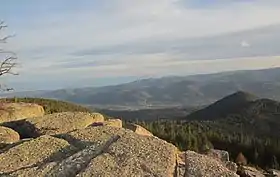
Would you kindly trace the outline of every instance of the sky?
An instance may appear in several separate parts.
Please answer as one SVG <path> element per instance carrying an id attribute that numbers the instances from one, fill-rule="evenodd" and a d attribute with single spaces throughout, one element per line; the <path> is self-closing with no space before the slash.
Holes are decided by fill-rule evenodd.
<path id="1" fill-rule="evenodd" d="M 19 65 L 14 69 L 20 74 L 16 76 L 9 76 L 1 78 L 1 82 L 11 86 L 18 90 L 55 89 L 60 88 L 109 85 L 121 83 L 143 78 L 158 77 L 170 75 L 184 75 L 219 72 L 232 70 L 257 69 L 276 67 L 280 66 L 280 40 L 280 4 L 279 0 L 109 0 L 84 0 L 80 1 L 72 0 L 0 0 L 0 19 L 5 21 L 8 26 L 0 35 L 15 34 L 6 44 L 0 44 L 0 47 L 17 53 Z"/>

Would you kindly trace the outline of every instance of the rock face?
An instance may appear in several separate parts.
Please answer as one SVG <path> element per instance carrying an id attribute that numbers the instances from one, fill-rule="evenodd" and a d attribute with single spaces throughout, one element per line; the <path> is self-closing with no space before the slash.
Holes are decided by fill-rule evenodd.
<path id="1" fill-rule="evenodd" d="M 106 152 L 96 158 L 92 159 L 87 169 L 82 172 L 79 176 L 152 176 L 155 174 L 158 176 L 172 176 L 175 168 L 176 156 L 177 148 L 174 146 L 164 141 L 157 138 L 138 135 L 128 130 L 111 127 L 90 127 L 86 129 L 72 132 L 68 134 L 72 139 L 66 138 L 69 142 L 73 139 L 79 139 L 77 140 L 94 142 L 98 145 L 105 142 L 107 140 L 112 136 L 117 135 L 121 137 L 118 140 L 110 146 Z"/>
<path id="2" fill-rule="evenodd" d="M 117 177 L 129 176 L 134 177 L 194 177 L 213 177 L 217 176 L 234 177 L 238 175 L 228 169 L 226 163 L 220 160 L 225 158 L 214 158 L 206 155 L 202 155 L 191 151 L 181 152 L 173 145 L 152 135 L 149 131 L 138 125 L 134 124 L 129 124 L 122 128 L 122 121 L 118 119 L 111 119 L 104 121 L 104 117 L 100 114 L 94 113 L 65 112 L 19 120 L 15 119 L 10 119 L 15 121 L 2 124 L 12 127 L 22 135 L 26 135 L 29 139 L 23 139 L 19 140 L 18 134 L 9 135 L 17 132 L 5 127 L 0 127 L 0 133 L 5 131 L 6 135 L 0 136 L 3 142 L 13 142 L 0 151 L 0 176 L 19 177 L 35 176 L 40 177 L 89 177 L 93 176 L 106 177 L 114 176 Z"/>
<path id="3" fill-rule="evenodd" d="M 270 176 L 279 177 L 280 177 L 280 171 L 278 170 L 270 169 L 269 172 Z"/>
<path id="4" fill-rule="evenodd" d="M 22 119 L 34 117 L 38 116 L 42 116 L 44 115 L 44 111 L 43 107 L 36 104 L 26 103 L 1 103 L 0 114 L 0 123 L 5 122 L 13 121 Z"/>
<path id="5" fill-rule="evenodd" d="M 236 163 L 229 161 L 227 162 L 225 162 L 225 166 L 231 171 L 236 173 L 238 169 L 238 167 Z"/>
<path id="6" fill-rule="evenodd" d="M 265 175 L 263 174 L 264 173 L 252 167 L 247 166 L 243 166 L 245 167 L 242 167 L 244 171 L 244 175 L 247 177 L 265 177 Z"/>
<path id="7" fill-rule="evenodd" d="M 208 156 L 216 159 L 222 162 L 225 166 L 226 167 L 231 171 L 236 173 L 238 167 L 236 163 L 229 161 L 229 153 L 227 151 L 214 149 L 210 149 L 206 154 Z"/>
<path id="8" fill-rule="evenodd" d="M 122 121 L 119 119 L 110 119 L 106 121 L 105 120 L 104 125 L 114 127 L 122 128 Z"/>
<path id="9" fill-rule="evenodd" d="M 17 122 L 13 123 L 16 124 L 16 129 L 20 129 L 22 135 L 23 134 L 27 137 L 36 137 L 42 135 L 52 135 L 64 133 L 72 131 L 78 129 L 82 129 L 96 122 L 101 122 L 105 121 L 103 115 L 96 113 L 92 113 L 72 112 L 62 112 L 64 113 L 59 113 L 51 114 L 40 117 L 29 118 L 24 120 L 25 121 Z"/>
<path id="10" fill-rule="evenodd" d="M 210 157 L 206 155 L 202 155 L 192 151 L 188 151 L 186 152 L 185 153 L 185 172 L 184 177 L 196 177 L 200 176 L 207 177 L 238 177 L 238 175 L 227 168 L 225 166 L 222 162 L 216 159 Z"/>
<path id="11" fill-rule="evenodd" d="M 153 136 L 153 134 L 144 128 L 140 126 L 135 124 L 127 123 L 125 127 L 124 128 L 131 130 L 136 133 L 140 135 L 149 136 Z"/>
<path id="12" fill-rule="evenodd" d="M 102 176 L 100 177 L 115 176 L 119 177 L 126 176 L 152 176 L 173 177 L 175 168 L 177 148 L 174 146 L 158 138 L 138 135 L 128 130 L 113 127 L 103 126 L 91 127 L 81 130 L 77 130 L 60 137 L 66 139 L 67 141 L 45 135 L 30 141 L 21 144 L 8 150 L 7 152 L 0 154 L 0 171 L 11 176 L 36 176 L 40 177 L 47 176 L 72 176 Z"/>
<path id="13" fill-rule="evenodd" d="M 207 154 L 207 155 L 212 157 L 217 158 L 224 162 L 228 162 L 229 160 L 229 154 L 228 152 L 223 150 L 212 149 L 208 151 Z"/>
<path id="14" fill-rule="evenodd" d="M 38 165 L 47 161 L 56 160 L 61 158 L 67 155 L 67 152 L 75 148 L 70 145 L 67 141 L 60 139 L 48 136 L 42 136 L 30 141 L 28 141 L 11 148 L 4 152 L 0 154 L 0 172 L 5 173 L 15 171 L 20 169 L 32 167 Z"/>
<path id="15" fill-rule="evenodd" d="M 6 127 L 0 126 L 0 144 L 7 144 L 16 142 L 20 140 L 20 138 L 19 134 L 15 131 L 11 129 Z"/>

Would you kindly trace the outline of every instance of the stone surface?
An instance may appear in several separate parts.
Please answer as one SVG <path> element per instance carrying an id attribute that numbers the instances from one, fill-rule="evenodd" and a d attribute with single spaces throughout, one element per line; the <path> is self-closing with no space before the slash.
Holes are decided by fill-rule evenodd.
<path id="1" fill-rule="evenodd" d="M 273 176 L 274 177 L 280 177 L 280 171 L 279 170 L 271 169 L 267 171 L 269 172 L 267 173 L 269 173 L 271 177 Z"/>
<path id="2" fill-rule="evenodd" d="M 165 177 L 173 176 L 176 162 L 176 158 L 177 148 L 174 146 L 166 142 L 155 137 L 143 136 L 139 135 L 128 130 L 105 126 L 99 126 L 97 127 L 88 127 L 87 129 L 74 131 L 68 134 L 71 138 L 65 138 L 70 142 L 74 140 L 79 140 L 85 142 L 91 142 L 97 145 L 99 145 L 109 139 L 111 136 L 116 135 L 120 136 L 119 140 L 114 143 L 102 154 L 91 160 L 90 164 L 88 166 L 79 176 L 101 176 L 99 177 L 112 176 L 160 176 Z"/>
<path id="3" fill-rule="evenodd" d="M 89 164 L 91 160 L 102 154 L 104 152 L 114 143 L 121 137 L 117 135 L 116 136 L 114 135 L 108 140 L 103 144 L 99 145 L 101 146 L 92 145 L 82 150 L 67 158 L 53 167 L 48 173 L 47 177 L 60 177 L 71 176 L 75 176 L 85 169 L 86 169 Z"/>
<path id="4" fill-rule="evenodd" d="M 6 127 L 0 126 L 0 144 L 8 144 L 16 142 L 20 140 L 20 138 L 19 134 L 15 131 L 11 129 Z"/>
<path id="5" fill-rule="evenodd" d="M 17 129 L 21 129 L 20 130 L 25 137 L 36 137 L 42 135 L 52 135 L 64 133 L 72 131 L 78 129 L 82 129 L 94 123 L 95 122 L 104 122 L 104 116 L 98 113 L 93 113 L 71 112 L 63 112 L 61 113 L 56 113 L 47 115 L 40 117 L 36 117 L 27 119 L 17 124 Z"/>
<path id="6" fill-rule="evenodd" d="M 1 103 L 0 114 L 0 123 L 12 121 L 19 120 L 27 118 L 35 117 L 44 115 L 44 110 L 42 106 L 36 104 L 28 103 Z"/>
<path id="7" fill-rule="evenodd" d="M 187 177 L 237 177 L 239 176 L 235 173 L 226 168 L 223 163 L 219 160 L 210 157 L 206 155 L 199 154 L 195 152 L 191 151 L 186 151 L 185 154 L 186 152 L 185 158 L 186 156 L 185 162 L 186 162 L 185 166 L 186 170 L 185 175 Z"/>
<path id="8" fill-rule="evenodd" d="M 60 157 L 42 164 L 37 163 L 43 159 L 46 159 L 45 156 L 38 158 L 27 164 L 19 161 L 15 161 L 20 165 L 17 168 L 14 162 L 5 165 L 5 168 L 0 168 L 2 171 L 9 172 L 12 168 L 17 170 L 7 174 L 10 176 L 27 176 L 48 177 L 81 176 L 85 177 L 98 176 L 103 177 L 114 176 L 118 177 L 129 176 L 134 177 L 150 176 L 173 177 L 176 163 L 176 154 L 178 151 L 176 147 L 166 142 L 155 137 L 141 136 L 128 130 L 106 126 L 100 126 L 96 127 L 91 127 L 81 130 L 77 130 L 67 134 L 63 137 L 74 145 L 78 146 L 81 150 L 63 158 Z M 66 143 L 64 146 L 65 141 L 61 139 L 63 150 Z M 12 163 L 13 168 L 10 167 Z M 59 148 L 53 148 L 56 150 Z M 42 154 L 46 154 L 44 151 Z"/>
<path id="9" fill-rule="evenodd" d="M 144 128 L 138 125 L 130 123 L 127 123 L 124 128 L 131 130 L 136 133 L 140 135 L 149 136 L 153 136 L 153 134 Z"/>
<path id="10" fill-rule="evenodd" d="M 210 177 L 237 177 L 235 172 L 228 170 L 235 167 L 230 167 L 230 162 L 225 163 L 218 158 L 199 154 L 191 151 L 181 152 L 173 145 L 152 135 L 146 129 L 134 124 L 131 125 L 133 131 L 126 129 L 120 127 L 120 120 L 116 119 L 110 120 L 106 122 L 100 114 L 74 113 L 61 113 L 23 120 L 34 126 L 32 130 L 39 134 L 50 134 L 54 136 L 44 135 L 34 139 L 25 139 L 12 144 L 0 153 L 0 177 L 27 177 L 31 176 L 42 177 L 90 177 L 94 176 L 103 177 L 108 177 L 112 176 L 117 177 L 129 176 L 134 177 Z M 112 123 L 110 126 L 108 122 Z"/>
<path id="11" fill-rule="evenodd" d="M 0 177 L 46 177 L 48 176 L 50 171 L 54 168 L 57 163 L 53 162 L 45 164 L 44 164 L 40 166 L 34 166 L 26 168 L 23 168 L 16 171 L 14 171 L 10 173 L 2 175 L 0 175 Z"/>
<path id="12" fill-rule="evenodd" d="M 226 167 L 230 170 L 234 172 L 235 174 L 237 171 L 238 167 L 236 163 L 229 161 L 228 162 L 224 162 Z"/>
<path id="13" fill-rule="evenodd" d="M 263 172 L 258 170 L 255 168 L 247 166 L 243 166 L 243 170 L 244 170 L 246 176 L 249 177 L 265 177 L 264 173 Z"/>
<path id="14" fill-rule="evenodd" d="M 122 128 L 122 120 L 118 119 L 110 119 L 104 122 L 105 127 L 106 126 L 108 126 Z"/>
<path id="15" fill-rule="evenodd" d="M 51 161 L 63 159 L 70 152 L 76 149 L 70 145 L 67 141 L 49 136 L 46 135 L 23 143 L 11 148 L 4 152 L 0 154 L 0 172 L 5 173 L 12 172 L 20 169 L 29 168 L 39 165 L 42 163 L 46 163 L 47 161 Z"/>
<path id="16" fill-rule="evenodd" d="M 229 153 L 227 151 L 214 149 L 210 149 L 207 153 L 207 155 L 212 157 L 215 158 L 219 159 L 224 162 L 228 162 L 229 160 Z"/>

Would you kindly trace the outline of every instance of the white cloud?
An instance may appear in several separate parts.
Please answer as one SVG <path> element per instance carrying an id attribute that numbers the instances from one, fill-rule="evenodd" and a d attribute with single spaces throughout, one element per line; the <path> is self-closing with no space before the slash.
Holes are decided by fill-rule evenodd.
<path id="1" fill-rule="evenodd" d="M 243 40 L 240 45 L 242 46 L 240 47 L 250 47 L 251 45 L 251 44 L 244 40 Z"/>
<path id="2" fill-rule="evenodd" d="M 70 75 L 76 78 L 87 76 L 91 73 L 90 77 L 114 76 L 119 75 L 142 75 L 146 73 L 156 74 L 185 73 L 183 67 L 187 67 L 190 73 L 201 72 L 219 71 L 225 69 L 243 69 L 250 68 L 269 67 L 264 60 L 248 64 L 244 64 L 240 61 L 249 62 L 254 60 L 226 60 L 212 61 L 208 60 L 192 61 L 187 61 L 188 53 L 178 54 L 166 51 L 157 51 L 153 52 L 153 48 L 150 49 L 149 54 L 124 54 L 109 50 L 107 55 L 74 56 L 71 54 L 84 50 L 96 50 L 114 46 L 147 43 L 151 42 L 160 45 L 164 42 L 173 41 L 172 45 L 176 46 L 176 41 L 180 42 L 183 39 L 196 37 L 216 35 L 224 33 L 231 32 L 260 27 L 273 24 L 280 24 L 280 3 L 277 1 L 251 1 L 247 3 L 235 3 L 228 5 L 226 3 L 216 8 L 192 8 L 187 5 L 183 6 L 182 1 L 176 0 L 115 0 L 108 3 L 105 1 L 100 10 L 96 11 L 89 8 L 86 10 L 68 13 L 50 14 L 46 16 L 38 16 L 37 20 L 24 24 L 18 29 L 14 29 L 18 35 L 10 42 L 8 47 L 15 50 L 18 54 L 22 67 L 22 76 L 19 77 L 23 80 L 33 78 L 35 82 L 38 77 L 54 77 L 60 73 L 60 76 L 52 79 L 66 78 Z M 64 64 L 78 65 L 82 63 L 93 62 L 94 60 L 98 64 L 90 67 L 85 66 L 74 69 L 65 68 Z M 249 47 L 250 43 L 245 40 L 239 44 L 243 47 Z M 274 59 L 270 59 L 270 64 L 276 62 Z"/>

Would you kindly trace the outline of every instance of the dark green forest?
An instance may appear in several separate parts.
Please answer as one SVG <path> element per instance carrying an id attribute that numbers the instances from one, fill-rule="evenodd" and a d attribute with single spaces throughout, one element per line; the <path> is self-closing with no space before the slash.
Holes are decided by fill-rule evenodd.
<path id="1" fill-rule="evenodd" d="M 44 109 L 46 114 L 50 114 L 60 112 L 65 112 L 69 111 L 74 112 L 91 112 L 91 110 L 87 108 L 73 103 L 57 100 L 52 99 L 36 98 L 2 98 L 1 100 L 0 98 L 0 102 L 9 102 L 7 103 L 13 102 L 11 103 L 15 102 L 34 103 L 43 106 Z"/>
<path id="2" fill-rule="evenodd" d="M 194 112 L 180 119 L 174 120 L 161 120 L 146 122 L 143 121 L 137 122 L 149 130 L 155 135 L 174 144 L 182 150 L 192 150 L 202 152 L 212 147 L 219 149 L 229 151 L 232 162 L 236 160 L 238 154 L 242 153 L 246 158 L 248 163 L 265 169 L 270 168 L 279 169 L 280 155 L 280 103 L 276 101 L 268 99 L 259 99 L 249 93 L 243 92 L 237 92 L 216 102 L 209 106 Z"/>
<path id="3" fill-rule="evenodd" d="M 263 168 L 270 168 L 279 169 L 280 155 L 280 134 L 278 114 L 280 109 L 280 104 L 277 103 L 270 100 L 258 100 L 251 103 L 247 106 L 241 106 L 247 110 L 239 110 L 228 114 L 222 115 L 220 119 L 202 120 L 203 119 L 193 120 L 186 118 L 163 120 L 137 121 L 134 119 L 128 121 L 141 125 L 151 131 L 154 135 L 174 144 L 181 150 L 192 150 L 203 153 L 211 148 L 226 150 L 230 153 L 230 159 L 234 162 L 239 153 L 243 153 L 249 164 Z M 0 100 L 2 102 L 20 102 L 35 103 L 43 106 L 47 114 L 69 111 L 92 112 L 88 108 L 71 103 L 57 100 L 37 98 L 8 98 Z M 208 115 L 212 115 L 206 112 Z"/>
<path id="4" fill-rule="evenodd" d="M 243 153 L 247 160 L 249 164 L 260 167 L 265 169 L 270 168 L 279 169 L 280 149 L 280 139 L 275 137 L 263 136 L 259 136 L 252 133 L 243 132 L 239 130 L 235 131 L 225 128 L 231 126 L 227 123 L 223 125 L 223 122 L 199 121 L 191 121 L 189 122 L 177 120 L 178 121 L 164 120 L 157 120 L 159 121 L 145 122 L 142 121 L 137 123 L 145 127 L 155 135 L 167 141 L 172 143 L 177 146 L 181 150 L 193 150 L 199 152 L 204 152 L 213 147 L 217 149 L 221 149 L 226 150 L 230 153 L 230 157 L 233 162 L 239 153 Z M 222 129 L 223 126 L 227 126 Z"/>

